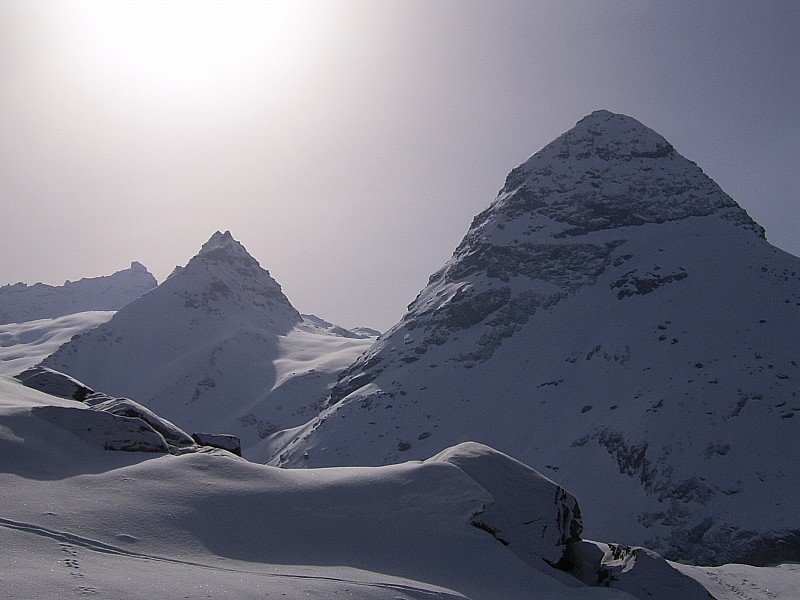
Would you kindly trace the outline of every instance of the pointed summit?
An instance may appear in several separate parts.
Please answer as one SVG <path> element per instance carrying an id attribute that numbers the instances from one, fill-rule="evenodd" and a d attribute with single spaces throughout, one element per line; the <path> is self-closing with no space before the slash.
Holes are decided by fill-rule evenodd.
<path id="1" fill-rule="evenodd" d="M 554 237 L 574 236 L 598 230 L 650 223 L 661 223 L 685 218 L 715 214 L 737 222 L 764 237 L 764 231 L 694 163 L 681 156 L 662 136 L 631 117 L 597 110 L 510 172 L 495 204 L 478 218 L 491 216 L 502 221 L 516 219 L 522 212 L 538 217 L 536 227 Z"/>
<path id="2" fill-rule="evenodd" d="M 276 328 L 276 332 L 284 332 L 303 319 L 283 293 L 280 286 L 269 274 L 228 231 L 221 233 L 217 231 L 201 248 L 199 252 L 182 268 L 176 269 L 164 284 L 164 289 L 183 299 L 185 307 L 231 315 L 237 313 L 246 313 L 260 326 L 270 323 Z"/>
<path id="3" fill-rule="evenodd" d="M 791 488 L 800 477 L 800 468 L 785 459 L 800 453 L 800 402 L 800 330 L 800 260 L 767 244 L 761 228 L 695 164 L 679 155 L 665 139 L 632 118 L 598 110 L 514 169 L 494 202 L 476 218 L 450 260 L 430 278 L 401 321 L 341 375 L 321 416 L 286 435 L 276 447 L 273 462 L 287 467 L 380 464 L 427 457 L 465 439 L 486 443 L 548 474 L 573 493 L 595 499 L 593 514 L 584 514 L 586 533 L 594 539 L 613 538 L 648 546 L 672 558 L 710 562 L 758 560 L 759 552 L 775 560 L 800 558 L 795 532 L 800 531 L 800 498 Z M 780 506 L 766 508 L 755 498 L 779 498 Z"/>
<path id="4" fill-rule="evenodd" d="M 217 230 L 201 248 L 198 255 L 207 258 L 227 256 L 237 256 L 251 260 L 255 260 L 249 254 L 241 243 L 234 239 L 230 231 L 225 230 L 224 234 Z"/>

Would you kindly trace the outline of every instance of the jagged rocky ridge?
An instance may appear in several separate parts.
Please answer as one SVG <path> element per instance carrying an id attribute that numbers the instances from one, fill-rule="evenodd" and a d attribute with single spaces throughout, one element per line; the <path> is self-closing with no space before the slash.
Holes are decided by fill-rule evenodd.
<path id="1" fill-rule="evenodd" d="M 132 398 L 188 430 L 217 431 L 239 436 L 246 451 L 275 430 L 301 424 L 318 411 L 336 377 L 336 373 L 370 345 L 373 339 L 341 329 L 320 319 L 306 321 L 292 305 L 276 282 L 229 232 L 216 232 L 184 267 L 177 267 L 166 281 L 150 292 L 117 312 L 110 321 L 73 338 L 41 364 L 70 375 L 110 394 Z"/>
<path id="2" fill-rule="evenodd" d="M 141 263 L 132 262 L 130 268 L 116 272 L 112 275 L 92 278 L 84 278 L 74 282 L 67 281 L 61 286 L 52 286 L 41 283 L 30 285 L 19 283 L 0 287 L 0 324 L 17 323 L 40 319 L 53 318 L 85 311 L 116 311 L 157 286 L 157 281 Z"/>
<path id="3" fill-rule="evenodd" d="M 596 499 L 589 536 L 644 545 L 672 558 L 702 562 L 798 560 L 799 502 L 792 488 L 800 475 L 793 459 L 799 448 L 800 374 L 800 260 L 769 245 L 760 226 L 692 162 L 679 155 L 664 138 L 630 117 L 598 110 L 512 171 L 494 203 L 477 217 L 454 254 L 409 307 L 407 315 L 341 375 L 324 411 L 304 427 L 273 436 L 273 463 L 288 466 L 380 464 L 427 456 L 466 438 L 487 443 L 559 478 L 570 490 Z"/>

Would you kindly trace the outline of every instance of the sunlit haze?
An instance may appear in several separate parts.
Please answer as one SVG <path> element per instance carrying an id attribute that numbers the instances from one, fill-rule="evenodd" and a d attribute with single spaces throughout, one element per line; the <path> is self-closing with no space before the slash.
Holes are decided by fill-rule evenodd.
<path id="1" fill-rule="evenodd" d="M 632 115 L 667 138 L 681 154 L 694 161 L 763 226 L 772 244 L 800 256 L 797 150 L 800 146 L 800 2 L 775 0 L 770 2 L 532 1 L 224 1 L 4 0 L 0 5 L 0 203 L 4 227 L 0 242 L 0 285 L 19 281 L 52 283 L 109 274 L 139 260 L 161 281 L 179 264 L 185 264 L 216 230 L 229 230 L 274 277 L 297 308 L 347 326 L 390 327 L 459 243 L 474 216 L 492 202 L 508 171 L 597 108 Z"/>

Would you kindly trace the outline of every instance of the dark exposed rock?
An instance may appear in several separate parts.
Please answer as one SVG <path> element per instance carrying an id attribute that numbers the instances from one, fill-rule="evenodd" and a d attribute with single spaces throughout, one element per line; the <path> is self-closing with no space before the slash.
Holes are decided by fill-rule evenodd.
<path id="1" fill-rule="evenodd" d="M 26 386 L 46 393 L 55 396 L 82 402 L 93 390 L 74 378 L 55 370 L 40 366 L 33 366 L 14 377 L 20 381 Z"/>
<path id="2" fill-rule="evenodd" d="M 226 450 L 238 456 L 242 456 L 240 440 L 236 436 L 224 434 L 193 433 L 191 437 L 197 444 Z"/>

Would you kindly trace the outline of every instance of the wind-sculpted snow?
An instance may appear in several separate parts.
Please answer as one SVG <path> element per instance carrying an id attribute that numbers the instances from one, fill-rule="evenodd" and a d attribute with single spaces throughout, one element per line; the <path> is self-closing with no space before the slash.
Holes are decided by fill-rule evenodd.
<path id="1" fill-rule="evenodd" d="M 88 311 L 115 311 L 126 305 L 155 287 L 157 282 L 144 266 L 134 261 L 129 268 L 104 277 L 86 278 L 74 282 L 68 281 L 61 286 L 52 286 L 41 283 L 30 285 L 19 283 L 0 287 L 0 324 L 25 322 L 34 320 L 47 319 Z"/>
<path id="2" fill-rule="evenodd" d="M 695 164 L 680 156 L 665 139 L 631 118 L 599 110 L 512 171 L 494 203 L 476 218 L 452 257 L 412 302 L 405 317 L 341 374 L 324 410 L 306 425 L 268 437 L 272 464 L 301 467 L 387 463 L 428 456 L 467 439 L 487 443 L 562 481 L 574 493 L 596 499 L 585 516 L 588 536 L 605 540 L 617 536 L 670 557 L 701 562 L 800 560 L 796 534 L 800 527 L 800 500 L 792 487 L 800 478 L 800 466 L 790 458 L 800 453 L 800 297 L 800 260 L 769 245 L 761 228 Z M 776 498 L 767 510 L 761 499 Z"/>
<path id="3" fill-rule="evenodd" d="M 526 563 L 536 566 L 543 561 L 555 566 L 563 560 L 569 544 L 579 541 L 583 526 L 577 501 L 572 495 L 552 481 L 525 465 L 486 446 L 472 442 L 466 442 L 437 454 L 428 461 L 440 461 L 457 466 L 491 494 L 492 500 L 472 516 L 471 523 L 478 528 L 486 531 L 509 548 Z"/>
<path id="4" fill-rule="evenodd" d="M 90 311 L 49 319 L 42 319 L 33 321 L 0 325 L 0 375 L 15 375 L 37 364 L 55 351 L 74 336 L 109 320 L 114 315 L 113 311 Z"/>

